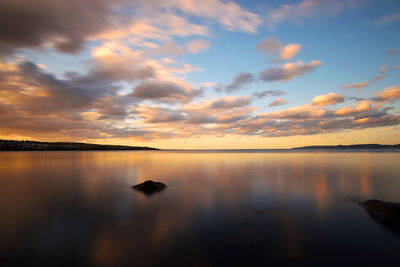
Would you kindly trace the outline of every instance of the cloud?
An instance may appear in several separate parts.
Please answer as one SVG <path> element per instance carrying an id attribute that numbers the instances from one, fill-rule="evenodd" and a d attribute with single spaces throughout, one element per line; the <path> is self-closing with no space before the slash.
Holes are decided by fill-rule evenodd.
<path id="1" fill-rule="evenodd" d="M 92 57 L 93 57 L 91 73 L 95 76 L 108 78 L 116 82 L 121 81 L 135 82 L 137 81 L 151 78 L 161 80 L 174 82 L 181 81 L 185 82 L 183 78 L 174 76 L 177 74 L 183 74 L 195 71 L 202 71 L 201 68 L 185 63 L 180 63 L 170 58 L 165 58 L 157 59 L 149 58 L 150 54 L 154 54 L 154 47 L 146 51 L 137 50 L 117 42 L 108 41 L 99 46 L 92 49 Z"/>
<path id="2" fill-rule="evenodd" d="M 246 10 L 237 4 L 231 1 L 209 0 L 163 0 L 163 5 L 167 7 L 171 7 L 179 10 L 185 13 L 199 17 L 212 19 L 218 21 L 222 25 L 224 29 L 232 31 L 241 31 L 249 33 L 256 33 L 258 27 L 262 24 L 262 20 L 259 15 Z"/>
<path id="3" fill-rule="evenodd" d="M 372 82 L 376 83 L 377 82 L 387 77 L 387 73 L 398 69 L 398 65 L 394 65 L 388 69 L 388 68 L 387 64 L 385 64 L 380 67 L 379 74 L 372 79 L 364 82 L 358 83 L 344 84 L 340 86 L 341 88 L 346 89 L 355 89 L 360 90 L 366 87 Z"/>
<path id="4" fill-rule="evenodd" d="M 288 22 L 297 24 L 301 25 L 303 20 L 309 18 L 313 19 L 321 17 L 327 17 L 336 15 L 342 11 L 346 9 L 350 9 L 355 8 L 366 2 L 364 1 L 344 0 L 303 0 L 296 3 L 288 4 L 283 4 L 277 8 L 272 8 L 268 10 L 266 15 L 265 22 L 267 26 L 271 29 L 275 28 L 279 24 Z"/>
<path id="5" fill-rule="evenodd" d="M 92 40 L 111 41 L 118 41 L 141 47 L 156 47 L 158 46 L 157 42 L 166 43 L 173 41 L 172 37 L 204 36 L 209 34 L 209 27 L 193 23 L 184 17 L 171 13 L 165 10 L 159 10 L 156 5 L 152 8 L 140 8 L 140 5 L 131 10 L 133 19 L 123 24 L 105 31 L 103 31 L 93 36 Z"/>
<path id="6" fill-rule="evenodd" d="M 177 36 L 204 35 L 208 34 L 208 28 L 202 25 L 191 23 L 184 17 L 195 16 L 200 18 L 200 23 L 210 20 L 219 22 L 225 30 L 256 33 L 258 28 L 262 23 L 260 16 L 245 9 L 232 1 L 208 0 L 158 0 L 154 1 L 138 0 L 117 0 L 113 1 L 101 0 L 70 1 L 62 0 L 42 0 L 38 1 L 30 0 L 2 0 L 0 4 L 2 15 L 0 19 L 0 50 L 9 51 L 21 48 L 54 47 L 64 53 L 76 53 L 88 42 L 103 40 L 122 40 L 137 44 L 144 44 L 143 39 L 161 40 L 165 43 L 171 40 L 169 36 Z"/>
<path id="7" fill-rule="evenodd" d="M 268 96 L 278 96 L 287 94 L 283 91 L 279 90 L 264 90 L 266 91 L 258 92 L 253 93 L 253 96 L 260 99 L 265 97 Z"/>
<path id="8" fill-rule="evenodd" d="M 377 108 L 375 107 L 373 107 L 374 102 L 369 100 L 360 100 L 357 105 L 357 107 L 353 108 L 345 106 L 338 109 L 334 111 L 334 114 L 339 115 L 353 116 L 357 116 L 358 118 L 362 117 L 366 117 L 362 115 L 368 114 L 370 115 L 371 114 L 370 112 Z M 360 115 L 361 113 L 361 117 Z"/>
<path id="9" fill-rule="evenodd" d="M 209 31 L 208 27 L 200 24 L 196 24 L 191 22 L 186 18 L 182 16 L 176 15 L 175 13 L 166 11 L 161 9 L 156 8 L 161 6 L 157 6 L 146 13 L 146 10 L 140 9 L 135 14 L 140 17 L 139 22 L 143 24 L 144 28 L 147 25 L 153 25 L 156 29 L 160 29 L 165 32 L 169 36 L 174 36 L 185 37 L 193 35 L 208 35 Z M 160 33 L 162 37 L 162 32 L 157 32 Z"/>
<path id="10" fill-rule="evenodd" d="M 262 51 L 266 57 L 274 54 L 281 50 L 283 46 L 283 42 L 279 41 L 277 37 L 275 36 L 271 36 L 267 38 L 266 38 L 260 43 L 256 46 L 256 49 Z"/>
<path id="11" fill-rule="evenodd" d="M 195 39 L 197 40 L 190 41 L 190 42 L 186 44 L 186 49 L 190 52 L 196 54 L 204 51 L 210 48 L 211 44 L 206 40 L 202 39 Z"/>
<path id="12" fill-rule="evenodd" d="M 381 66 L 380 71 L 381 74 L 385 74 L 387 72 L 391 71 L 396 70 L 398 69 L 398 65 L 394 65 L 388 69 L 388 65 L 386 64 L 385 64 Z"/>
<path id="13" fill-rule="evenodd" d="M 378 25 L 381 25 L 395 22 L 400 20 L 400 9 L 398 9 L 384 16 L 380 19 L 377 22 Z"/>
<path id="14" fill-rule="evenodd" d="M 184 50 L 184 48 L 172 42 L 168 42 L 160 46 L 155 47 L 147 51 L 147 55 L 148 55 L 151 57 L 170 56 L 179 56 L 183 54 Z"/>
<path id="15" fill-rule="evenodd" d="M 282 98 L 279 98 L 269 104 L 269 105 L 267 106 L 272 107 L 283 105 L 288 103 L 288 101 L 286 101 L 286 100 Z"/>
<path id="16" fill-rule="evenodd" d="M 391 48 L 387 50 L 387 54 L 389 55 L 393 55 L 396 54 L 396 49 L 395 48 Z"/>
<path id="17" fill-rule="evenodd" d="M 371 101 L 365 100 L 361 100 L 358 104 L 355 110 L 358 111 L 366 111 L 371 109 L 373 104 L 373 102 Z"/>
<path id="18" fill-rule="evenodd" d="M 380 91 L 371 100 L 355 99 L 355 106 L 346 106 L 335 109 L 330 105 L 342 101 L 341 96 L 329 94 L 314 98 L 312 103 L 281 110 L 255 114 L 256 107 L 251 107 L 251 100 L 250 96 L 226 97 L 207 100 L 197 103 L 189 102 L 201 93 L 181 80 L 172 81 L 142 80 L 131 95 L 127 95 L 108 78 L 99 79 L 90 72 L 85 75 L 74 73 L 66 74 L 62 79 L 40 68 L 32 62 L 24 62 L 20 64 L 0 62 L 0 129 L 3 135 L 26 136 L 45 139 L 82 141 L 87 140 L 122 138 L 131 138 L 143 140 L 227 135 L 246 136 L 252 135 L 265 136 L 287 136 L 320 134 L 400 124 L 400 116 L 387 104 L 400 100 L 400 90 L 398 85 L 389 87 Z M 174 103 L 170 107 L 145 105 L 148 101 Z M 279 91 L 267 90 L 258 94 L 262 97 L 279 93 Z"/>
<path id="19" fill-rule="evenodd" d="M 286 82 L 291 80 L 296 77 L 300 77 L 307 73 L 312 71 L 321 66 L 322 66 L 322 61 L 314 60 L 308 63 L 304 63 L 303 61 L 298 61 L 294 63 L 287 63 L 282 66 L 273 67 L 265 69 L 261 73 L 261 79 L 267 82 L 271 82 L 276 81 Z"/>
<path id="20" fill-rule="evenodd" d="M 51 42 L 60 51 L 68 53 L 74 53 L 79 50 L 90 36 L 109 28 L 114 27 L 117 21 L 113 15 L 114 11 L 114 7 L 123 1 L 91 0 L 80 1 L 48 0 L 35 1 L 29 0 L 2 0 L 0 3 L 0 8 L 2 15 L 0 19 L 0 43 L 3 44 L 3 49 L 26 48 L 39 47 Z M 120 15 L 121 20 L 125 19 Z"/>
<path id="21" fill-rule="evenodd" d="M 354 109 L 346 106 L 341 108 L 340 108 L 335 111 L 334 114 L 339 115 L 351 115 L 354 111 Z"/>
<path id="22" fill-rule="evenodd" d="M 378 75 L 373 78 L 373 82 L 376 82 L 380 80 L 385 78 L 387 76 L 384 74 L 380 74 Z"/>
<path id="23" fill-rule="evenodd" d="M 300 51 L 302 46 L 299 44 L 289 44 L 285 46 L 284 46 L 283 42 L 279 41 L 276 36 L 271 36 L 267 38 L 266 38 L 260 43 L 256 46 L 256 49 L 262 51 L 264 55 L 265 56 L 269 56 L 274 55 L 280 59 L 283 60 L 290 60 L 296 56 Z M 278 62 L 279 60 L 274 58 L 273 62 Z"/>
<path id="24" fill-rule="evenodd" d="M 344 102 L 344 96 L 336 93 L 328 93 L 330 94 L 323 95 L 319 95 L 313 98 L 312 104 L 318 106 L 323 106 L 332 105 Z"/>
<path id="25" fill-rule="evenodd" d="M 234 109 L 229 109 L 227 110 L 223 113 L 219 113 L 215 115 L 214 119 L 214 123 L 219 124 L 228 124 L 232 123 L 249 118 L 250 118 L 250 113 L 256 109 L 253 108 L 238 108 Z"/>
<path id="26" fill-rule="evenodd" d="M 289 45 L 284 46 L 280 52 L 280 58 L 283 60 L 290 60 L 296 56 L 300 51 L 301 49 L 301 45 L 299 44 L 287 44 Z"/>
<path id="27" fill-rule="evenodd" d="M 209 104 L 209 108 L 213 109 L 228 108 L 233 108 L 246 106 L 252 103 L 250 98 L 246 96 L 241 96 L 243 97 L 224 97 L 210 102 Z"/>
<path id="28" fill-rule="evenodd" d="M 240 126 L 236 126 L 237 130 L 247 135 L 276 136 L 310 135 L 337 132 L 350 129 L 354 130 L 400 124 L 400 116 L 388 114 L 385 109 L 379 110 L 377 105 L 373 106 L 373 102 L 369 101 L 360 101 L 356 108 L 345 107 L 335 110 L 330 110 L 319 106 L 307 104 L 290 108 L 289 109 L 259 114 L 240 122 Z"/>
<path id="29" fill-rule="evenodd" d="M 200 96 L 202 91 L 191 88 L 186 88 L 176 83 L 164 81 L 153 80 L 151 81 L 145 81 L 135 87 L 133 93 L 129 96 L 133 96 L 139 99 L 152 100 L 164 102 L 171 102 L 169 103 L 181 102 L 183 103 L 191 101 L 195 97 Z"/>
<path id="30" fill-rule="evenodd" d="M 113 42 L 105 42 L 100 46 L 92 48 L 93 65 L 90 71 L 94 76 L 106 78 L 115 81 L 133 81 L 143 79 L 155 77 L 155 66 L 148 63 L 146 60 L 145 54 L 141 51 L 132 51 L 132 49 L 127 46 Z"/>
<path id="31" fill-rule="evenodd" d="M 325 109 L 320 107 L 308 104 L 292 107 L 286 110 L 281 110 L 279 111 L 266 113 L 258 114 L 258 117 L 269 118 L 279 119 L 286 120 L 300 120 L 320 118 L 324 117 L 328 114 L 328 110 Z"/>
<path id="32" fill-rule="evenodd" d="M 23 62 L 17 65 L 13 63 L 0 64 L 0 100 L 7 108 L 0 116 L 0 127 L 3 134 L 7 133 L 40 136 L 53 139 L 65 137 L 69 140 L 91 138 L 98 138 L 110 136 L 117 130 L 116 126 L 127 117 L 131 115 L 132 105 L 135 105 L 135 99 L 123 97 L 117 93 L 119 88 L 112 85 L 109 80 L 89 75 L 81 75 L 77 73 L 65 75 L 65 79 L 61 79 L 41 69 L 32 62 Z M 128 124 L 125 131 L 133 129 Z"/>
<path id="33" fill-rule="evenodd" d="M 251 99 L 247 96 L 243 96 L 237 97 L 232 96 L 228 97 L 222 97 L 217 99 L 207 100 L 200 103 L 192 103 L 183 105 L 181 108 L 186 115 L 187 115 L 186 122 L 190 123 L 201 124 L 213 124 L 216 126 L 219 124 L 226 124 L 241 120 L 249 117 L 251 112 L 252 112 L 257 108 L 247 106 L 251 104 Z"/>
<path id="34" fill-rule="evenodd" d="M 216 110 L 206 108 L 208 105 L 198 105 L 197 108 L 184 109 L 185 119 L 172 124 L 174 128 L 170 128 L 179 136 L 192 136 L 217 135 L 222 136 L 226 134 L 243 136 L 244 135 L 255 135 L 272 137 L 281 136 L 308 135 L 329 133 L 348 130 L 362 129 L 400 124 L 400 116 L 392 115 L 386 112 L 391 109 L 384 108 L 380 110 L 381 105 L 375 104 L 375 101 L 359 101 L 355 107 L 345 107 L 338 109 L 330 110 L 324 107 L 308 104 L 298 106 L 283 110 L 251 115 L 255 108 L 246 108 L 240 107 L 228 109 Z M 160 122 L 158 127 L 172 127 L 171 124 L 165 124 L 165 122 Z M 195 130 L 184 125 L 194 123 L 198 124 Z M 183 133 L 181 129 L 185 129 Z"/>
<path id="35" fill-rule="evenodd" d="M 112 93 L 112 85 L 104 79 L 87 75 L 74 75 L 68 79 L 63 80 L 57 78 L 53 75 L 45 72 L 32 62 L 22 62 L 18 67 L 18 71 L 13 74 L 23 79 L 21 91 L 31 88 L 31 93 L 36 92 L 38 93 L 32 95 L 28 98 L 25 98 L 25 103 L 26 107 L 39 112 L 50 112 L 56 110 L 85 108 L 106 95 Z"/>
<path id="36" fill-rule="evenodd" d="M 377 101 L 393 101 L 400 100 L 400 86 L 398 85 L 394 86 L 388 87 L 387 88 L 379 92 L 377 92 L 377 96 L 373 98 L 372 99 L 372 100 Z"/>
<path id="37" fill-rule="evenodd" d="M 143 106 L 138 108 L 138 112 L 139 116 L 144 118 L 146 123 L 164 123 L 181 121 L 185 119 L 185 117 L 180 111 L 168 109 L 167 108 L 153 107 Z"/>
<path id="38" fill-rule="evenodd" d="M 117 119 L 123 119 L 128 116 L 130 112 L 128 108 L 129 104 L 133 101 L 120 101 L 122 100 L 117 98 L 113 98 L 109 98 L 101 99 L 98 104 L 97 102 L 93 107 L 98 109 L 98 113 L 93 113 L 92 115 L 96 116 L 96 118 L 100 120 Z"/>
<path id="39" fill-rule="evenodd" d="M 364 81 L 366 82 L 359 83 L 345 84 L 340 86 L 341 88 L 346 89 L 356 89 L 360 90 L 365 87 L 371 82 L 369 81 Z"/>
<path id="40" fill-rule="evenodd" d="M 225 88 L 227 92 L 230 92 L 242 89 L 243 87 L 244 86 L 250 84 L 254 79 L 253 75 L 250 73 L 242 72 L 238 74 L 237 74 L 234 79 L 232 83 L 226 86 L 226 88 Z"/>
<path id="41" fill-rule="evenodd" d="M 222 97 L 217 99 L 207 100 L 199 104 L 193 103 L 184 105 L 182 110 L 189 111 L 198 111 L 200 110 L 204 112 L 209 111 L 215 109 L 230 109 L 242 107 L 247 106 L 251 104 L 251 99 L 247 96 L 233 97 L 235 96 L 231 96 L 227 97 Z"/>

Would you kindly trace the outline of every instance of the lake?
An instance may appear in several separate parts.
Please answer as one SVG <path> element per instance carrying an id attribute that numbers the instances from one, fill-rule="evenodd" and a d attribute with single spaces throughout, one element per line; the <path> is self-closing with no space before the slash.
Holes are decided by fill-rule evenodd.
<path id="1" fill-rule="evenodd" d="M 0 258 L 2 266 L 87 266 L 214 266 L 319 265 L 360 265 L 400 266 L 400 234 L 376 220 L 357 202 L 373 198 L 400 203 L 400 153 L 388 152 L 230 151 L 107 151 L 91 152 L 0 152 Z M 162 182 L 168 185 L 166 190 L 149 196 L 134 190 L 131 186 L 149 179 Z"/>

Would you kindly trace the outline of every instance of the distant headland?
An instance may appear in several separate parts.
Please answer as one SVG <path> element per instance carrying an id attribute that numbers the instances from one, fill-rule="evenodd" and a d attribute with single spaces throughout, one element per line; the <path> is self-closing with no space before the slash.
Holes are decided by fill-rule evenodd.
<path id="1" fill-rule="evenodd" d="M 113 145 L 91 144 L 87 143 L 67 142 L 49 142 L 27 141 L 5 140 L 0 140 L 0 151 L 83 151 L 106 150 L 158 150 L 160 149 L 150 147 L 132 146 Z"/>
<path id="2" fill-rule="evenodd" d="M 328 150 L 335 149 L 400 149 L 400 144 L 392 145 L 372 144 L 356 144 L 352 145 L 335 145 L 337 146 L 332 145 L 328 145 L 308 146 L 292 148 L 294 150 L 308 150 L 317 149 L 315 150 L 322 149 L 330 149 Z"/>

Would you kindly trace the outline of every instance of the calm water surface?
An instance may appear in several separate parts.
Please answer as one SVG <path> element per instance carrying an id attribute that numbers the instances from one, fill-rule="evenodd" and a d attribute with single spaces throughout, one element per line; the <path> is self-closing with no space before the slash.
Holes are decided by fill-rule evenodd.
<path id="1" fill-rule="evenodd" d="M 355 201 L 376 198 L 400 203 L 400 153 L 334 152 L 320 153 L 227 153 L 144 151 L 136 152 L 0 152 L 0 258 L 2 266 L 36 265 L 47 266 L 182 266 L 317 265 L 365 265 L 400 266 L 400 234 L 389 229 L 375 220 Z M 148 179 L 161 181 L 169 185 L 165 191 L 149 196 L 132 190 L 131 186 Z"/>

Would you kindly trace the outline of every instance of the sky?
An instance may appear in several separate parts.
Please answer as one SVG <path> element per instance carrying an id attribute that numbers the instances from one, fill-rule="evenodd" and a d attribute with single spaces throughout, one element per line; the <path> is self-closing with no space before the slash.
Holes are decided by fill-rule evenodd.
<path id="1" fill-rule="evenodd" d="M 400 144 L 400 0 L 300 0 L 286 1 L 162 0 L 1 0 L 0 5 L 0 139 L 51 141 L 74 141 L 95 143 L 149 146 L 168 149 L 265 148 L 286 148 L 310 145 L 328 145 L 369 143 Z"/>

